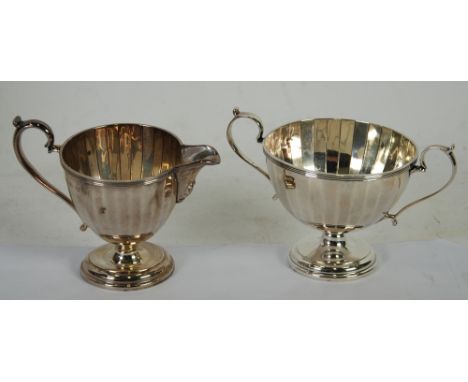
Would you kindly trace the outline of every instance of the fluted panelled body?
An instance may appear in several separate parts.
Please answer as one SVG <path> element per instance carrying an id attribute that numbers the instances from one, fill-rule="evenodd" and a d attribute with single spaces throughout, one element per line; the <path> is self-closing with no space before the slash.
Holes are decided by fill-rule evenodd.
<path id="1" fill-rule="evenodd" d="M 145 241 L 163 225 L 177 202 L 182 201 L 191 193 L 199 170 L 205 165 L 219 163 L 219 156 L 215 149 L 207 145 L 191 146 L 184 145 L 173 135 L 161 129 L 150 126 L 137 124 L 113 124 L 86 130 L 72 137 L 64 143 L 61 149 L 61 156 L 70 195 L 76 210 L 84 223 L 104 239 L 113 243 Z"/>
<path id="2" fill-rule="evenodd" d="M 376 124 L 342 119 L 317 119 L 290 123 L 271 132 L 264 140 L 264 151 L 266 155 L 269 176 L 278 197 L 288 211 L 302 222 L 327 230 L 335 229 L 341 232 L 367 226 L 381 220 L 399 198 L 408 182 L 412 163 L 416 160 L 416 146 L 407 138 L 393 130 Z"/>
<path id="3" fill-rule="evenodd" d="M 80 174 L 98 180 L 124 182 L 152 178 L 170 170 L 183 162 L 182 153 L 183 146 L 175 136 L 161 129 L 146 125 L 136 124 L 113 124 L 86 130 L 74 136 L 64 143 L 62 150 L 63 164 Z"/>
<path id="4" fill-rule="evenodd" d="M 409 171 L 405 171 L 390 177 L 368 180 L 357 180 L 345 182 L 335 179 L 301 176 L 294 172 L 283 168 L 267 158 L 268 171 L 277 196 L 286 209 L 295 217 L 303 223 L 328 230 L 336 229 L 341 232 L 363 227 L 376 223 L 384 218 L 384 213 L 388 212 L 402 194 L 409 180 Z M 294 188 L 285 186 L 285 179 L 294 182 Z"/>
<path id="5" fill-rule="evenodd" d="M 166 221 L 176 203 L 177 186 L 174 176 L 169 176 L 146 183 L 137 184 L 129 187 L 118 184 L 101 184 L 97 182 L 87 181 L 68 173 L 66 177 L 68 188 L 72 199 L 78 213 L 83 222 L 104 239 L 108 241 L 118 243 L 128 241 L 132 242 L 145 240 L 152 236 Z"/>
<path id="6" fill-rule="evenodd" d="M 317 119 L 293 122 L 276 129 L 267 136 L 264 141 L 264 150 L 266 155 L 288 167 L 293 167 L 298 171 L 331 176 L 336 175 L 338 179 L 345 179 L 372 175 L 379 176 L 397 171 L 416 160 L 416 146 L 407 138 L 394 130 L 372 123 L 341 119 Z"/>

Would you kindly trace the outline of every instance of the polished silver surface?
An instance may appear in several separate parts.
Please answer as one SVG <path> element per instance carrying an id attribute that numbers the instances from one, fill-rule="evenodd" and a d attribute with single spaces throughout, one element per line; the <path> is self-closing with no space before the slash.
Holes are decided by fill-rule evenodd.
<path id="1" fill-rule="evenodd" d="M 256 165 L 253 161 L 246 157 L 240 150 L 234 140 L 232 134 L 232 127 L 234 121 L 240 118 L 247 118 L 255 122 L 259 130 L 257 137 L 257 142 L 262 144 L 264 130 L 263 125 L 259 117 L 252 113 L 240 112 L 238 108 L 233 108 L 234 119 L 230 123 L 226 131 L 227 139 L 231 147 L 238 156 L 247 163 L 253 167 L 269 180 L 270 178 L 268 173 L 260 167 Z"/>
<path id="2" fill-rule="evenodd" d="M 453 181 L 456 175 L 457 171 L 457 164 L 456 159 L 454 153 L 455 145 L 448 146 L 438 145 L 432 145 L 425 148 L 421 153 L 418 160 L 418 165 L 413 166 L 410 170 L 410 174 L 415 171 L 424 172 L 427 170 L 427 166 L 425 162 L 425 156 L 429 150 L 439 150 L 446 154 L 451 163 L 452 167 L 451 175 L 445 184 L 435 191 L 408 204 L 398 210 L 398 212 L 394 213 L 385 212 L 384 216 L 392 220 L 393 225 L 397 225 L 397 218 L 399 214 L 400 214 L 409 208 L 439 193 L 448 187 Z"/>
<path id="3" fill-rule="evenodd" d="M 390 175 L 399 172 L 416 161 L 416 147 L 408 138 L 393 130 L 376 124 L 343 119 L 316 119 L 290 123 L 279 128 L 267 135 L 263 142 L 264 151 L 268 159 L 287 169 L 302 175 L 333 179 L 372 179 Z"/>
<path id="4" fill-rule="evenodd" d="M 324 231 L 327 237 L 335 236 L 342 238 L 338 241 L 323 241 L 316 247 L 309 246 L 306 254 L 304 247 L 299 251 L 295 246 L 290 255 L 291 264 L 295 270 L 308 275 L 325 278 L 353 278 L 367 273 L 374 266 L 374 261 L 362 260 L 372 258 L 369 251 L 360 249 L 363 245 L 356 246 L 354 253 L 347 245 L 343 235 L 347 232 L 373 224 L 389 217 L 395 225 L 397 216 L 406 209 L 444 190 L 454 179 L 456 172 L 456 162 L 452 147 L 433 145 L 425 149 L 418 158 L 416 145 L 401 133 L 378 124 L 353 120 L 324 118 L 291 122 L 272 131 L 263 139 L 263 126 L 261 120 L 252 113 L 244 113 L 234 108 L 234 117 L 227 127 L 227 139 L 236 154 L 270 180 L 275 190 L 275 196 L 292 215 L 302 222 Z M 389 212 L 403 193 L 412 173 L 426 170 L 425 157 L 426 152 L 435 148 L 446 154 L 452 166 L 451 177 L 443 186 L 428 195 L 409 204 L 393 214 Z M 233 123 L 240 118 L 247 118 L 255 122 L 259 130 L 257 141 L 263 143 L 263 151 L 266 157 L 267 172 L 258 166 L 239 150 L 232 136 Z M 354 264 L 343 271 L 343 259 L 355 259 Z M 327 260 L 329 264 L 327 271 L 319 264 L 317 256 Z M 335 274 L 329 271 L 332 267 L 336 269 Z"/>
<path id="5" fill-rule="evenodd" d="M 344 234 L 340 232 L 336 233 L 324 231 L 320 240 L 308 237 L 294 244 L 289 253 L 289 264 L 291 268 L 297 272 L 306 276 L 311 276 L 324 279 L 343 280 L 358 278 L 368 273 L 373 270 L 376 262 L 376 256 L 371 246 L 362 240 L 346 238 Z"/>
<path id="6" fill-rule="evenodd" d="M 60 151 L 60 146 L 55 144 L 55 138 L 52 129 L 44 122 L 37 120 L 33 120 L 24 121 L 18 116 L 14 118 L 13 123 L 15 130 L 13 140 L 13 145 L 16 157 L 25 170 L 40 184 L 45 188 L 56 195 L 64 201 L 71 207 L 74 208 L 73 203 L 70 198 L 50 183 L 43 177 L 39 173 L 27 158 L 23 150 L 21 142 L 22 135 L 27 129 L 32 128 L 38 129 L 46 135 L 47 139 L 45 146 L 49 153 Z"/>
<path id="7" fill-rule="evenodd" d="M 47 124 L 37 120 L 22 121 L 18 116 L 13 122 L 16 128 L 14 136 L 14 148 L 19 161 L 23 166 L 41 185 L 61 198 L 75 210 L 83 222 L 80 228 L 83 232 L 89 227 L 104 240 L 113 244 L 112 251 L 108 245 L 95 250 L 82 264 L 81 272 L 86 281 L 106 287 L 126 290 L 151 286 L 167 278 L 173 271 L 173 261 L 167 253 L 159 247 L 141 243 L 153 236 L 166 221 L 176 203 L 183 201 L 193 190 L 196 176 L 202 167 L 220 163 L 220 157 L 213 147 L 206 145 L 184 145 L 177 137 L 162 129 L 147 125 L 130 123 L 121 123 L 101 126 L 83 131 L 70 138 L 61 146 L 55 145 L 53 132 Z M 21 135 L 27 128 L 38 128 L 46 134 L 48 139 L 46 146 L 49 152 L 59 152 L 61 162 L 71 199 L 43 178 L 26 158 L 21 146 Z M 124 274 L 126 282 L 121 281 Z M 106 261 L 97 261 L 100 257 Z"/>
<path id="8" fill-rule="evenodd" d="M 85 225 L 90 228 L 107 241 L 118 242 L 124 237 L 128 240 L 140 240 L 151 237 L 166 221 L 176 202 L 180 202 L 191 193 L 199 170 L 205 165 L 219 163 L 219 157 L 215 149 L 207 145 L 193 146 L 184 145 L 174 136 L 164 130 L 145 125 L 127 124 L 114 124 L 87 130 L 76 135 L 65 142 L 60 151 L 61 163 L 64 168 L 69 191 L 77 211 Z"/>

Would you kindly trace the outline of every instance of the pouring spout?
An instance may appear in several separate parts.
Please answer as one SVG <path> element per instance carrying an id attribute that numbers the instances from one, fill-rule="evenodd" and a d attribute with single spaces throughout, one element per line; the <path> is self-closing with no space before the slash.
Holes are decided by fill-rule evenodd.
<path id="1" fill-rule="evenodd" d="M 195 179 L 202 167 L 206 165 L 215 165 L 220 163 L 220 157 L 216 149 L 208 145 L 188 145 L 182 147 L 181 154 L 181 163 L 175 167 L 175 173 L 177 180 L 177 201 L 178 203 L 184 200 L 192 191 L 195 184 Z"/>
<path id="2" fill-rule="evenodd" d="M 217 151 L 214 147 L 207 145 L 192 145 L 188 146 L 183 146 L 182 151 L 182 166 L 202 164 L 205 165 L 215 165 L 220 163 L 220 157 Z"/>

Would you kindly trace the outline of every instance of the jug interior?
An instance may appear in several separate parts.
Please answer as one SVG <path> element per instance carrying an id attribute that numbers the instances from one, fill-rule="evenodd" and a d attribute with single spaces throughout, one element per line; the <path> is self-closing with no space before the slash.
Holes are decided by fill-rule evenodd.
<path id="1" fill-rule="evenodd" d="M 81 174 L 97 179 L 122 181 L 137 180 L 155 176 L 176 166 L 181 161 L 181 145 L 177 138 L 167 132 L 154 127 L 135 124 L 115 124 L 87 130 L 71 138 L 63 147 L 62 156 L 64 163 Z"/>
<path id="2" fill-rule="evenodd" d="M 322 172 L 330 174 L 379 174 L 398 169 L 412 162 L 415 158 L 417 150 L 414 144 L 406 137 L 391 129 L 371 123 L 340 119 L 316 119 L 307 121 L 300 121 L 288 124 L 275 130 L 265 138 L 264 147 L 267 154 L 298 168 L 308 171 Z"/>

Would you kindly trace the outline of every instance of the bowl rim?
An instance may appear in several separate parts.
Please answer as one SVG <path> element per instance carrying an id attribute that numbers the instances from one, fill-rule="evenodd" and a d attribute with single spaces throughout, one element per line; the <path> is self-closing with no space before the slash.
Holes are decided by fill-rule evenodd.
<path id="1" fill-rule="evenodd" d="M 177 166 L 168 169 L 155 176 L 147 177 L 142 179 L 128 180 L 100 179 L 78 172 L 80 171 L 75 170 L 68 165 L 63 157 L 63 154 L 66 147 L 73 139 L 81 135 L 90 131 L 95 131 L 99 129 L 125 125 L 132 125 L 142 127 L 147 127 L 158 130 L 171 136 L 179 143 L 181 149 L 185 146 L 178 136 L 164 129 L 151 125 L 132 122 L 118 122 L 116 123 L 104 124 L 82 130 L 74 134 L 65 140 L 60 146 L 59 154 L 60 158 L 60 162 L 65 171 L 71 175 L 83 179 L 86 183 L 100 186 L 107 185 L 118 186 L 141 185 L 145 185 L 154 183 L 160 181 L 175 171 Z"/>
<path id="2" fill-rule="evenodd" d="M 346 118 L 338 118 L 323 117 L 319 118 L 315 118 L 298 120 L 286 123 L 269 132 L 263 139 L 262 143 L 263 151 L 266 157 L 281 167 L 292 172 L 308 177 L 335 180 L 373 180 L 392 176 L 409 170 L 414 167 L 419 155 L 418 147 L 413 140 L 396 130 L 388 127 L 384 125 L 372 122 Z M 414 146 L 415 150 L 414 154 L 411 160 L 403 166 L 392 170 L 375 174 L 338 174 L 326 173 L 322 171 L 310 170 L 295 166 L 290 163 L 285 161 L 270 153 L 266 148 L 265 144 L 268 138 L 274 134 L 275 132 L 292 124 L 318 121 L 316 120 L 339 121 L 345 121 L 362 123 L 388 129 L 398 134 L 409 141 Z"/>

